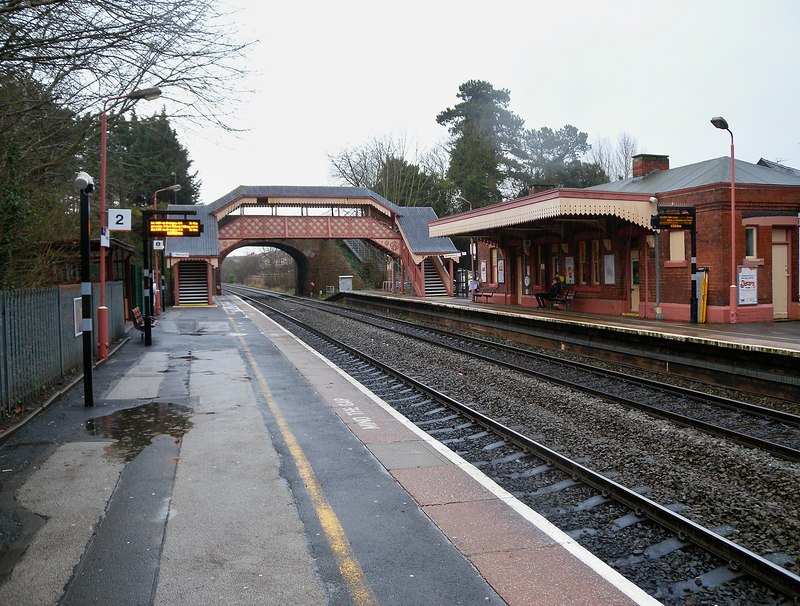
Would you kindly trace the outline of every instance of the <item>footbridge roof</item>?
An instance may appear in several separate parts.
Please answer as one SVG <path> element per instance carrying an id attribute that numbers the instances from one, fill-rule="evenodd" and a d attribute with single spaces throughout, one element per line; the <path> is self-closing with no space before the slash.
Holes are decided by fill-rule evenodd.
<path id="1" fill-rule="evenodd" d="M 438 218 L 431 207 L 407 207 L 397 205 L 365 187 L 310 186 L 240 186 L 208 205 L 187 206 L 183 205 L 169 205 L 168 213 L 178 213 L 189 210 L 195 211 L 196 215 L 190 218 L 200 220 L 204 227 L 203 233 L 198 237 L 166 238 L 166 255 L 173 257 L 219 257 L 219 239 L 217 221 L 243 207 L 287 207 L 292 206 L 315 207 L 357 207 L 367 205 L 389 217 L 395 222 L 412 254 L 419 256 L 457 254 L 458 250 L 449 237 L 430 237 L 428 223 Z"/>
<path id="2" fill-rule="evenodd" d="M 402 214 L 402 208 L 365 187 L 313 186 L 240 186 L 208 205 L 210 212 L 221 218 L 242 206 L 256 204 L 276 206 L 285 206 L 300 205 L 309 207 L 318 206 L 322 207 L 339 206 L 343 207 L 362 205 L 366 203 L 377 208 L 386 214 Z"/>

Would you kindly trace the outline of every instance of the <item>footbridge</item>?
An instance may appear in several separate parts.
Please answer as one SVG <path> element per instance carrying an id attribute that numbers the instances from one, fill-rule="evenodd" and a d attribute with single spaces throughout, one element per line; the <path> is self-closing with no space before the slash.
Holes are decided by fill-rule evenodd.
<path id="1" fill-rule="evenodd" d="M 438 217 L 430 207 L 401 207 L 366 188 L 315 186 L 240 186 L 209 205 L 190 207 L 204 226 L 200 237 L 166 238 L 165 255 L 167 265 L 172 268 L 176 304 L 211 304 L 213 292 L 219 292 L 221 263 L 233 251 L 244 246 L 269 246 L 285 251 L 297 264 L 296 292 L 308 294 L 313 277 L 320 274 L 317 241 L 330 240 L 366 242 L 386 254 L 386 273 L 382 287 L 393 292 L 405 292 L 409 289 L 419 296 L 453 296 L 453 262 L 461 256 L 449 237 L 429 237 L 428 223 Z M 188 209 L 185 205 L 170 205 L 167 212 L 179 213 Z"/>

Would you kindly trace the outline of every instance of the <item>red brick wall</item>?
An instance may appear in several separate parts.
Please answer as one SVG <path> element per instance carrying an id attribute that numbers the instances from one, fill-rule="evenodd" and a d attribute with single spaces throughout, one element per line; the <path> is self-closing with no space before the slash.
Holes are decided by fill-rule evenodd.
<path id="1" fill-rule="evenodd" d="M 714 188 L 660 196 L 659 205 L 694 206 L 697 212 L 697 266 L 709 268 L 709 283 L 708 306 L 725 306 L 729 304 L 731 279 L 730 230 L 730 188 L 727 184 Z M 736 186 L 736 265 L 744 265 L 745 243 L 745 228 L 742 224 L 743 216 L 766 216 L 777 213 L 800 213 L 800 192 L 773 186 Z M 687 303 L 690 295 L 690 236 L 686 232 L 686 267 L 665 268 L 664 264 L 669 258 L 669 236 L 665 233 L 661 235 L 661 301 L 667 303 Z M 757 234 L 757 256 L 763 260 L 758 272 L 758 304 L 772 304 L 772 226 L 759 226 Z M 789 264 L 798 258 L 797 237 L 790 237 Z M 798 285 L 798 276 L 792 271 L 791 298 L 795 302 Z"/>

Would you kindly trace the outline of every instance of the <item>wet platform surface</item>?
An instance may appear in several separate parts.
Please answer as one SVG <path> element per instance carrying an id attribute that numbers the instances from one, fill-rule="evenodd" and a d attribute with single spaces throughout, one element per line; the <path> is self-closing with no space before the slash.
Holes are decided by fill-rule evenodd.
<path id="1" fill-rule="evenodd" d="M 215 307 L 169 309 L 154 330 L 152 348 L 133 338 L 94 371 L 95 407 L 84 408 L 80 384 L 0 444 L 0 535 L 11 545 L 2 556 L 0 603 L 30 604 L 140 603 L 145 604 L 450 605 L 471 604 L 657 604 L 470 465 L 409 423 L 381 401 L 272 323 L 233 298 L 220 297 Z"/>

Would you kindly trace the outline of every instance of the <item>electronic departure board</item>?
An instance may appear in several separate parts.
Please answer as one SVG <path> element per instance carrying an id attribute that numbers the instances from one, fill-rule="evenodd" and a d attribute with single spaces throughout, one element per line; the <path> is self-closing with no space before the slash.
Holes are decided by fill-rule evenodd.
<path id="1" fill-rule="evenodd" d="M 660 207 L 658 215 L 651 215 L 651 227 L 654 229 L 661 229 L 690 230 L 695 227 L 695 209 L 692 207 Z"/>
<path id="2" fill-rule="evenodd" d="M 185 237 L 199 237 L 203 230 L 202 222 L 195 220 L 159 219 L 151 219 L 148 224 L 149 225 L 148 234 L 152 236 Z"/>

